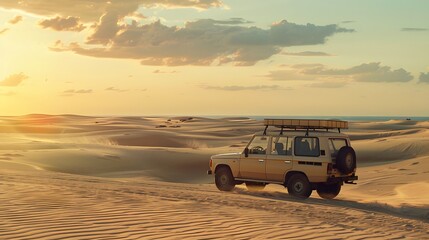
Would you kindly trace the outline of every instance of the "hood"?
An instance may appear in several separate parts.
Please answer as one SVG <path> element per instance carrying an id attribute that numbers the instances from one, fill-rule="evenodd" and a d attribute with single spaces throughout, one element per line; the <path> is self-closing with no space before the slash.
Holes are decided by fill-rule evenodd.
<path id="1" fill-rule="evenodd" d="M 225 154 L 219 154 L 211 156 L 211 159 L 229 159 L 233 158 L 235 159 L 240 157 L 241 153 L 227 153 Z"/>

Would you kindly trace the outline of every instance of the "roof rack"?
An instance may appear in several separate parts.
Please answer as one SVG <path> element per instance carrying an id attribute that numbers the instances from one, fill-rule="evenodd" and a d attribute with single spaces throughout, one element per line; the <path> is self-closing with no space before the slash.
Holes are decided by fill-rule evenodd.
<path id="1" fill-rule="evenodd" d="M 325 130 L 334 129 L 338 129 L 339 133 L 341 130 L 339 129 L 348 129 L 348 121 L 332 120 L 326 120 L 306 119 L 264 119 L 264 124 L 266 127 L 263 134 L 266 134 L 266 131 L 269 126 L 272 126 L 281 128 L 281 134 L 283 133 L 283 129 L 306 129 L 308 134 L 308 129 L 327 129 Z"/>

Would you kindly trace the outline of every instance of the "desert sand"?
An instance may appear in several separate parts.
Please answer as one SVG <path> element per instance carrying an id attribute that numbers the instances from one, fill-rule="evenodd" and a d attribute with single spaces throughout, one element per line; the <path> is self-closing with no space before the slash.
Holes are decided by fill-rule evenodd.
<path id="1" fill-rule="evenodd" d="M 0 239 L 429 239 L 429 122 L 421 121 L 394 120 L 383 122 L 352 122 L 348 131 L 357 154 L 359 179 L 356 185 L 345 185 L 336 200 L 320 199 L 315 192 L 308 200 L 297 200 L 288 196 L 286 189 L 279 185 L 270 185 L 262 192 L 251 192 L 241 185 L 231 192 L 220 192 L 213 183 L 213 176 L 206 176 L 210 155 L 231 152 L 241 152 L 253 133 L 264 129 L 260 121 L 244 118 L 213 119 L 197 117 L 91 117 L 72 115 L 28 115 L 16 117 L 0 117 Z"/>

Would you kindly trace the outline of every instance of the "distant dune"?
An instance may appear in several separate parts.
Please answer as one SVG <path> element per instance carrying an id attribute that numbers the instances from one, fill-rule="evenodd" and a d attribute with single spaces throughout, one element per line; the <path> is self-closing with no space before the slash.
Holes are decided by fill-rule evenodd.
<path id="1" fill-rule="evenodd" d="M 91 117 L 72 115 L 61 115 L 55 116 L 39 114 L 16 117 L 0 117 L 0 235 L 0 239 L 62 239 L 66 238 L 85 239 L 256 239 L 289 238 L 312 239 L 429 239 L 429 121 L 352 122 L 347 132 L 357 153 L 359 184 L 345 186 L 336 200 L 329 201 L 320 198 L 314 194 L 307 201 L 299 201 L 289 197 L 282 186 L 270 186 L 262 192 L 250 192 L 240 186 L 231 193 L 220 192 L 214 186 L 213 177 L 206 175 L 210 156 L 217 153 L 240 152 L 254 132 L 263 130 L 262 122 L 246 118 L 232 118 L 214 119 L 188 116 L 171 118 L 161 117 Z"/>

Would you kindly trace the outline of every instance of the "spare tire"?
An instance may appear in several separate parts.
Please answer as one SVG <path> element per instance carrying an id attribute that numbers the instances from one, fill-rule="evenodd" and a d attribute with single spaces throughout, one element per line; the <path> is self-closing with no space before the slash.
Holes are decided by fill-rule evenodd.
<path id="1" fill-rule="evenodd" d="M 341 173 L 345 174 L 349 174 L 353 172 L 356 167 L 356 156 L 355 152 L 353 148 L 349 146 L 343 146 L 338 152 L 336 159 L 336 167 Z"/>

